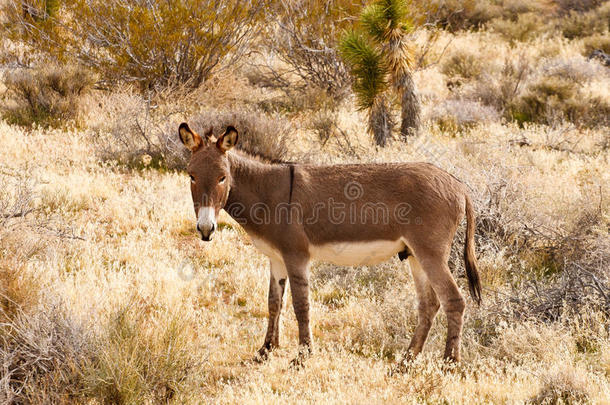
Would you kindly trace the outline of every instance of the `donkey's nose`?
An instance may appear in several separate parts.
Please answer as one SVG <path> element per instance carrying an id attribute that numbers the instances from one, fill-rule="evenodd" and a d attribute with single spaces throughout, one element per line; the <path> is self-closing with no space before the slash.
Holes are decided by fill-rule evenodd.
<path id="1" fill-rule="evenodd" d="M 209 228 L 205 229 L 206 228 L 202 229 L 198 223 L 197 225 L 197 229 L 201 235 L 203 241 L 210 241 L 212 237 L 212 235 L 215 230 L 215 225 L 216 224 L 212 223 Z"/>

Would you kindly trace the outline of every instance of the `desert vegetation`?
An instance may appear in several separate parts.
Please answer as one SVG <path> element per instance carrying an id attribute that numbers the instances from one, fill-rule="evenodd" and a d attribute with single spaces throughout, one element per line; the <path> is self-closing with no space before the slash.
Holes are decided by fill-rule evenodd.
<path id="1" fill-rule="evenodd" d="M 133 2 L 2 0 L 0 19 L 0 399 L 1 403 L 267 403 L 284 402 L 361 403 L 608 403 L 610 399 L 610 245 L 609 228 L 610 68 L 591 54 L 597 49 L 610 54 L 610 2 L 597 0 L 391 1 L 143 1 Z M 283 314 L 280 347 L 264 365 L 249 362 L 263 341 L 267 311 L 268 264 L 238 225 L 223 211 L 215 240 L 205 244 L 197 236 L 185 164 L 188 155 L 178 139 L 177 126 L 185 120 L 198 132 L 221 133 L 228 124 L 239 128 L 241 148 L 269 159 L 322 164 L 351 162 L 428 161 L 445 169 L 469 185 L 477 213 L 476 245 L 483 287 L 483 305 L 467 300 L 461 364 L 441 362 L 446 319 L 438 316 L 423 354 L 402 373 L 389 372 L 404 356 L 417 319 L 415 292 L 408 266 L 396 258 L 382 265 L 348 268 L 317 262 L 311 268 L 312 327 L 315 351 L 302 370 L 288 367 L 297 347 L 297 324 L 288 298 Z M 363 103 L 363 78 L 384 86 L 384 147 L 371 136 L 369 105 Z M 404 86 L 393 82 L 408 73 L 420 111 L 418 130 L 403 136 Z M 407 70 L 390 69 L 385 47 L 393 34 L 400 37 Z M 376 6 L 400 2 L 401 24 L 377 26 Z M 461 229 L 449 263 L 463 291 L 467 290 L 460 250 Z M 353 70 L 368 55 L 379 61 L 383 73 Z M 397 28 L 392 35 L 371 28 Z"/>

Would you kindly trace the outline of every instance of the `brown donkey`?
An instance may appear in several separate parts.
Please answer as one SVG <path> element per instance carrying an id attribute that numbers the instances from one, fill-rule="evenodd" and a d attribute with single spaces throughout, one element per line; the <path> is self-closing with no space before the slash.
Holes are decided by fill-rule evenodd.
<path id="1" fill-rule="evenodd" d="M 221 209 L 225 209 L 246 230 L 254 245 L 270 259 L 269 314 L 267 333 L 257 358 L 264 359 L 270 350 L 279 346 L 279 322 L 286 280 L 290 282 L 294 309 L 298 322 L 300 351 L 296 361 L 300 362 L 311 350 L 311 336 L 309 324 L 309 261 L 314 259 L 345 265 L 359 265 L 379 263 L 397 254 L 401 260 L 408 258 L 418 298 L 418 324 L 409 346 L 410 355 L 420 354 L 438 309 L 442 305 L 449 323 L 444 357 L 456 361 L 460 359 L 460 342 L 465 302 L 448 268 L 448 258 L 456 230 L 465 212 L 467 222 L 464 257 L 470 291 L 477 304 L 482 299 L 474 249 L 475 218 L 471 202 L 464 185 L 445 171 L 426 163 L 396 163 L 320 166 L 300 164 L 281 164 L 265 162 L 238 151 L 229 151 L 237 144 L 238 132 L 231 126 L 217 140 L 210 131 L 202 138 L 184 123 L 179 126 L 180 139 L 192 152 L 188 168 L 198 229 L 204 242 L 210 240 L 216 228 L 216 219 Z"/>

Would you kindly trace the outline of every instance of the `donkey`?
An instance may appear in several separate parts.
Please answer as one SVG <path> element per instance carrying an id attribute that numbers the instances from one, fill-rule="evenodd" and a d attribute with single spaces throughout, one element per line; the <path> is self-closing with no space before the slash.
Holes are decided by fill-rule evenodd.
<path id="1" fill-rule="evenodd" d="M 264 342 L 254 359 L 264 360 L 270 351 L 279 346 L 279 323 L 286 280 L 290 282 L 294 309 L 298 324 L 300 353 L 293 362 L 298 364 L 311 353 L 312 341 L 309 323 L 309 262 L 313 259 L 344 265 L 363 265 L 380 263 L 397 254 L 401 260 L 408 259 L 413 277 L 418 300 L 418 323 L 407 351 L 412 358 L 421 352 L 436 314 L 441 306 L 446 313 L 448 328 L 444 358 L 457 362 L 460 358 L 460 343 L 465 301 L 448 267 L 448 260 L 454 235 L 465 213 L 467 222 L 464 255 L 466 272 L 471 295 L 478 304 L 482 299 L 474 248 L 475 214 L 465 185 L 448 173 L 429 163 L 402 163 L 318 165 L 267 162 L 234 148 L 238 140 L 238 131 L 230 125 L 217 140 L 210 129 L 202 138 L 183 122 L 178 130 L 181 141 L 192 152 L 187 168 L 191 183 L 191 190 L 197 222 L 197 229 L 204 241 L 210 241 L 216 228 L 219 210 L 225 209 L 246 231 L 255 247 L 268 257 L 270 262 L 270 278 L 268 298 L 268 325 Z"/>

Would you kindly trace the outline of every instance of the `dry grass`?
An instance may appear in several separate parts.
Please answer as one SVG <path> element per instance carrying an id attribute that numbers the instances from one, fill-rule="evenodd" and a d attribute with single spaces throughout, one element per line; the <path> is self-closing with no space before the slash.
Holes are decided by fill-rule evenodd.
<path id="1" fill-rule="evenodd" d="M 607 40 L 608 33 L 570 40 L 557 35 L 512 42 L 484 28 L 478 32 L 440 33 L 429 59 L 442 61 L 415 72 L 426 120 L 420 137 L 376 149 L 366 132 L 366 117 L 354 109 L 353 99 L 327 110 L 267 108 L 279 93 L 250 84 L 238 70 L 219 77 L 197 93 L 153 102 L 126 90 L 90 94 L 81 101 L 88 107 L 81 128 L 56 129 L 26 128 L 0 120 L 0 323 L 0 401 L 16 403 L 310 403 L 608 403 L 610 399 L 609 226 L 608 122 L 600 121 L 604 113 L 579 110 L 596 98 L 608 103 L 609 75 L 603 66 L 582 57 L 583 48 Z M 280 339 L 283 346 L 262 366 L 247 362 L 262 342 L 266 321 L 267 260 L 250 243 L 241 228 L 223 213 L 217 237 L 208 244 L 197 239 L 187 176 L 178 169 L 184 161 L 175 132 L 176 124 L 188 118 L 199 132 L 213 124 L 217 133 L 230 122 L 239 127 L 251 150 L 277 158 L 304 159 L 316 163 L 428 160 L 446 169 L 469 184 L 477 212 L 477 249 L 484 287 L 484 306 L 468 305 L 465 318 L 462 364 L 450 367 L 439 360 L 444 345 L 445 319 L 441 314 L 432 328 L 424 354 L 402 375 L 388 375 L 392 364 L 403 357 L 416 322 L 416 297 L 407 265 L 395 258 L 379 266 L 345 268 L 317 262 L 312 265 L 312 328 L 316 350 L 302 371 L 287 367 L 296 350 L 297 328 L 288 293 Z M 544 107 L 529 120 L 512 121 L 510 108 L 546 91 L 559 114 L 545 115 Z M 458 250 L 452 254 L 451 266 L 462 288 L 465 284 Z M 515 15 L 536 11 L 514 2 Z M 518 19 L 498 11 L 492 18 Z M 583 124 L 584 117 L 596 117 L 596 125 Z M 475 55 L 456 61 L 452 55 Z M 451 53 L 441 49 L 450 40 Z M 564 108 L 576 108 L 574 117 Z"/>

